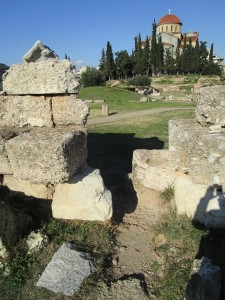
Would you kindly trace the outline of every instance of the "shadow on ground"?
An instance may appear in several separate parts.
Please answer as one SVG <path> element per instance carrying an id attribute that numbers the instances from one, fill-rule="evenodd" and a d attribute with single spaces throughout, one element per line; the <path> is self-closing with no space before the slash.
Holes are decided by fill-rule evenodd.
<path id="1" fill-rule="evenodd" d="M 164 142 L 155 137 L 141 139 L 135 137 L 135 134 L 119 134 L 109 133 L 105 134 L 93 133 L 88 133 L 88 165 L 92 167 L 100 169 L 102 175 L 106 186 L 112 191 L 113 201 L 114 221 L 121 222 L 125 213 L 130 213 L 134 211 L 137 205 L 137 198 L 131 181 L 127 179 L 127 174 L 132 173 L 132 163 L 133 151 L 137 149 L 146 149 L 150 150 L 155 149 L 163 149 L 164 145 Z"/>

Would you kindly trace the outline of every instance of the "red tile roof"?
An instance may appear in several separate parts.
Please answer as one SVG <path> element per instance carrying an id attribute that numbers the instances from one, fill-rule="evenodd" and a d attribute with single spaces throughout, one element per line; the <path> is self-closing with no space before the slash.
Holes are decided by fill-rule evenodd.
<path id="1" fill-rule="evenodd" d="M 178 24 L 182 25 L 181 21 L 180 20 L 177 16 L 172 14 L 169 14 L 161 18 L 159 22 L 158 23 L 158 27 L 159 25 L 168 24 Z"/>

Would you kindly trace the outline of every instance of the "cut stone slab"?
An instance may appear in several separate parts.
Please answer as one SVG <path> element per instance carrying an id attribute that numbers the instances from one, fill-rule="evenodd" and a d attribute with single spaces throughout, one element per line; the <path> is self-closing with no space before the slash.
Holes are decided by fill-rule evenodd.
<path id="1" fill-rule="evenodd" d="M 55 187 L 55 192 L 53 196 L 52 209 L 53 217 L 56 218 L 68 219 L 91 220 L 95 220 L 104 221 L 109 220 L 112 216 L 112 199 L 111 192 L 105 188 L 101 175 L 99 170 L 88 167 L 82 170 L 77 174 L 71 178 L 68 182 L 61 184 L 57 184 Z"/>
<path id="2" fill-rule="evenodd" d="M 204 87 L 199 90 L 199 94 L 197 98 L 196 119 L 201 125 L 206 126 L 212 125 L 214 124 L 225 125 L 225 86 L 221 85 L 215 85 L 217 86 L 212 86 Z"/>
<path id="3" fill-rule="evenodd" d="M 43 45 L 41 41 L 38 40 L 30 50 L 24 55 L 23 60 L 28 63 L 33 62 L 35 62 L 52 59 L 57 59 L 57 54 L 47 46 Z"/>
<path id="4" fill-rule="evenodd" d="M 53 127 L 51 104 L 50 100 L 43 96 L 0 96 L 0 126 L 6 126 L 25 127 L 29 126 L 38 127 Z"/>
<path id="5" fill-rule="evenodd" d="M 75 95 L 69 95 L 71 96 L 66 95 L 62 96 L 53 96 L 50 98 L 52 103 L 52 107 L 54 122 L 55 125 L 63 126 L 72 125 L 85 126 L 87 121 L 87 118 L 89 113 L 89 109 L 85 102 L 80 99 L 77 99 Z"/>
<path id="6" fill-rule="evenodd" d="M 11 95 L 34 95 L 57 94 L 77 94 L 79 90 L 80 82 L 79 78 L 76 71 L 75 67 L 69 60 L 49 61 L 47 60 L 34 63 L 20 64 L 16 65 L 12 65 L 8 71 L 4 74 L 3 79 L 3 90 L 6 94 Z"/>
<path id="7" fill-rule="evenodd" d="M 203 257 L 200 260 L 196 259 L 193 264 L 193 268 L 191 274 L 191 278 L 187 285 L 186 291 L 186 295 L 185 300 L 220 300 L 221 280 L 221 273 L 219 267 L 211 263 L 210 259 Z"/>
<path id="8" fill-rule="evenodd" d="M 55 183 L 67 181 L 71 177 L 81 168 L 86 164 L 87 152 L 87 135 L 83 132 L 79 132 L 68 129 L 63 129 L 45 128 L 41 129 L 36 128 L 28 132 L 24 133 L 5 143 L 6 152 L 10 162 L 14 176 L 20 179 L 30 181 L 34 183 L 54 184 Z"/>
<path id="9" fill-rule="evenodd" d="M 64 243 L 60 248 L 54 255 L 52 259 L 41 276 L 37 283 L 37 287 L 42 287 L 52 291 L 56 293 L 60 293 L 67 296 L 73 296 L 75 292 L 79 289 L 84 279 L 96 270 L 92 263 L 90 255 L 88 253 L 82 252 L 77 251 L 76 245 L 69 243 Z"/>
<path id="10" fill-rule="evenodd" d="M 225 132 L 221 133 L 209 133 L 209 129 L 201 126 L 194 120 L 169 120 L 169 149 L 172 153 L 171 156 L 174 162 L 174 169 L 187 169 L 195 182 L 201 184 L 207 185 L 209 186 L 214 184 L 225 185 Z"/>
<path id="11" fill-rule="evenodd" d="M 208 228 L 225 228 L 225 197 L 223 193 L 217 189 L 219 186 L 207 186 L 199 184 L 194 183 L 191 178 L 187 175 L 181 175 L 176 178 L 174 185 L 174 199 L 178 214 L 185 214 L 194 220 L 199 222 L 204 225 Z"/>
<path id="12" fill-rule="evenodd" d="M 179 173 L 172 170 L 171 163 L 170 152 L 166 150 L 144 150 L 136 150 L 133 152 L 132 169 L 132 179 L 136 182 L 147 188 L 162 191 L 166 188 L 172 186 L 174 181 L 176 177 Z"/>
<path id="13" fill-rule="evenodd" d="M 29 181 L 20 179 L 15 177 L 12 175 L 4 175 L 3 181 L 3 185 L 7 186 L 11 191 L 20 192 L 27 196 L 33 197 L 41 199 L 52 199 L 53 197 L 54 190 L 54 186 L 50 184 L 49 185 L 45 184 L 41 184 L 33 183 Z"/>

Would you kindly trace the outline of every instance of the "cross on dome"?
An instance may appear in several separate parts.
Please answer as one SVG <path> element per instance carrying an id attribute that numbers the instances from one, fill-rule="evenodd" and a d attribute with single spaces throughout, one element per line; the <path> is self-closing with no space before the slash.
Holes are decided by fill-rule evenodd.
<path id="1" fill-rule="evenodd" d="M 171 9 L 169 9 L 169 16 L 171 13 Z"/>

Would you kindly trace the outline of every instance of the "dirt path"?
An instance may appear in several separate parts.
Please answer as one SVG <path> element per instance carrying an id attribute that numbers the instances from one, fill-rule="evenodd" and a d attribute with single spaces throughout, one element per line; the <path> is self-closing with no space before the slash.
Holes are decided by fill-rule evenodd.
<path id="1" fill-rule="evenodd" d="M 141 116 L 152 115 L 157 113 L 170 111 L 177 110 L 192 110 L 195 108 L 187 107 L 181 107 L 183 108 L 177 107 L 173 107 L 175 108 L 157 108 L 145 110 L 136 111 L 124 113 L 114 114 L 107 116 L 103 116 L 91 118 L 88 119 L 88 125 L 95 125 L 109 123 L 118 121 L 123 120 L 129 119 Z"/>

